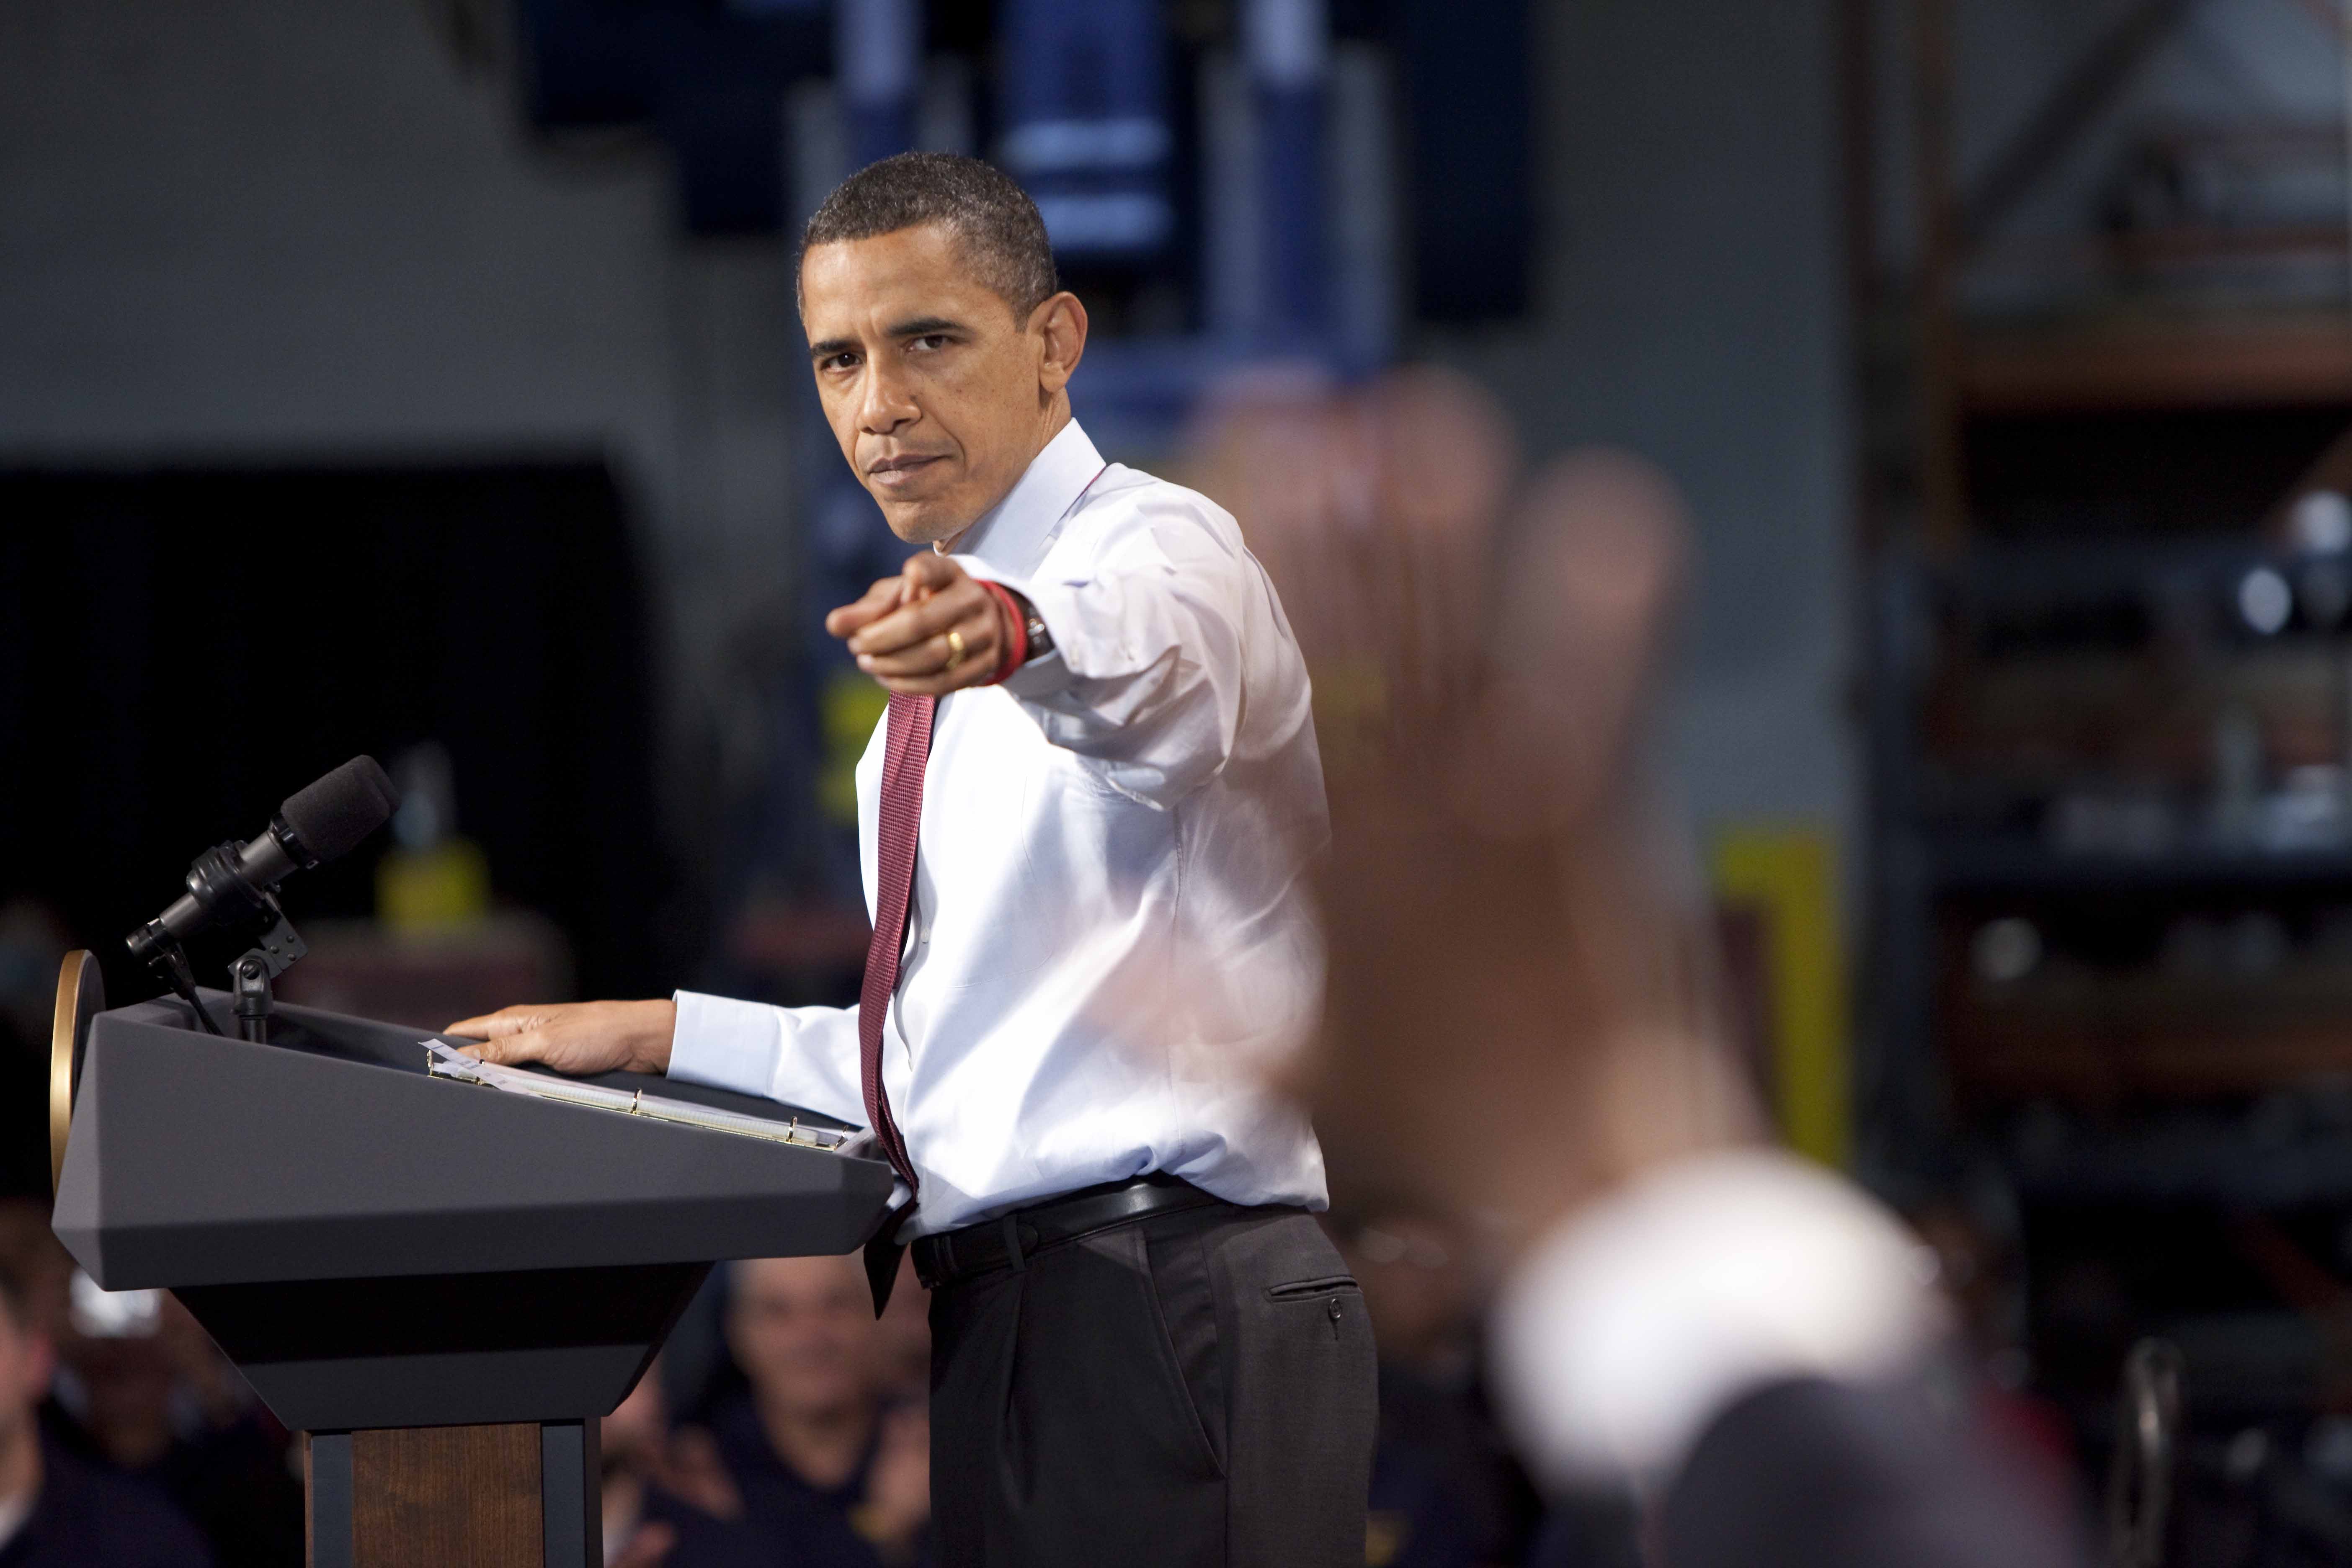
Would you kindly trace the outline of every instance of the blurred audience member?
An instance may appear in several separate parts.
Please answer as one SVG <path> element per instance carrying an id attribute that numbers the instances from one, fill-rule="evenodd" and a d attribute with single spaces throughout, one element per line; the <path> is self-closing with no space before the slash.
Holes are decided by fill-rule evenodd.
<path id="1" fill-rule="evenodd" d="M 25 1312 L 35 1331 L 53 1347 L 63 1342 L 68 1333 L 70 1283 L 77 1270 L 74 1262 L 50 1229 L 48 1203 L 27 1198 L 0 1198 L 0 1268 L 20 1281 L 25 1290 Z M 81 1458 L 101 1459 L 94 1440 L 58 1398 L 54 1381 L 38 1411 L 45 1435 Z"/>
<path id="2" fill-rule="evenodd" d="M 649 1568 L 668 1563 L 677 1540 L 676 1528 L 662 1516 L 660 1477 L 666 1463 L 668 1426 L 656 1368 L 648 1367 L 626 1398 L 600 1422 L 599 1438 L 602 1538 L 606 1568 Z"/>
<path id="3" fill-rule="evenodd" d="M 795 1563 L 811 1568 L 865 1568 L 912 1562 L 924 1549 L 929 1519 L 928 1426 L 922 1404 L 887 1405 L 883 1391 L 904 1372 L 887 1359 L 890 1342 L 875 1321 L 870 1289 L 857 1258 L 763 1258 L 732 1265 L 726 1322 L 727 1341 L 749 1384 L 748 1391 L 713 1412 L 711 1430 L 749 1519 L 789 1536 Z"/>
<path id="4" fill-rule="evenodd" d="M 152 1472 L 155 1479 L 206 1534 L 216 1555 L 229 1568 L 299 1568 L 304 1560 L 303 1496 L 294 1440 L 175 1297 L 163 1294 L 158 1331 L 178 1374 L 173 1394 L 173 1439 Z"/>
<path id="5" fill-rule="evenodd" d="M 1645 729 L 1685 545 L 1680 506 L 1664 478 L 1633 458 L 1591 453 L 1564 458 L 1522 491 L 1500 412 L 1461 381 L 1425 373 L 1390 377 L 1353 397 L 1242 408 L 1217 433 L 1203 486 L 1246 521 L 1313 667 L 1335 838 L 1319 880 L 1329 964 L 1320 1039 L 1288 1073 L 1312 1102 L 1337 1190 L 1382 1190 L 1444 1213 L 1480 1216 L 1510 1265 L 1494 1316 L 1498 1397 L 1541 1478 L 1628 1487 L 1643 1500 L 1648 1557 L 1668 1568 L 2041 1567 L 2070 1560 L 2073 1543 L 1933 1384 L 1944 1328 L 1916 1242 L 1884 1208 L 1835 1175 L 1760 1144 L 1761 1116 L 1711 1014 L 1705 921 L 1643 779 Z"/>
<path id="6" fill-rule="evenodd" d="M 1373 1468 L 1367 1557 L 1370 1568 L 1475 1568 L 1519 1562 L 1525 1550 L 1533 1499 L 1485 1413 L 1475 1382 L 1474 1284 L 1466 1237 L 1440 1217 L 1393 1209 L 1377 1213 L 1365 1223 L 1336 1225 L 1340 1248 L 1363 1291 L 1380 1352 L 1380 1428 Z"/>
<path id="7" fill-rule="evenodd" d="M 160 1489 L 203 1531 L 217 1558 L 233 1568 L 298 1568 L 303 1560 L 302 1492 L 291 1457 L 292 1440 L 177 1300 L 163 1291 L 105 1292 L 82 1274 L 73 1276 L 70 1310 L 60 1343 L 62 1398 L 95 1458 Z"/>
<path id="8" fill-rule="evenodd" d="M 33 1294 L 16 1273 L 0 1267 L 0 1568 L 207 1568 L 215 1561 L 201 1534 L 161 1496 L 138 1480 L 118 1476 L 69 1454 L 45 1436 L 37 1412 L 55 1370 L 54 1345 L 36 1321 Z"/>
<path id="9" fill-rule="evenodd" d="M 302 1562 L 302 1496 L 290 1438 L 179 1302 L 164 1292 L 105 1293 L 79 1270 L 49 1228 L 47 1203 L 0 1200 L 0 1267 L 24 1283 L 27 1315 L 39 1337 L 60 1350 L 65 1363 L 40 1413 L 49 1440 L 78 1458 L 131 1473 L 164 1493 L 204 1531 L 217 1559 L 229 1568 L 292 1568 Z"/>
<path id="10" fill-rule="evenodd" d="M 740 1520 L 740 1501 L 722 1475 L 714 1492 L 709 1478 L 679 1468 L 656 1367 L 649 1367 L 627 1398 L 601 1423 L 603 1541 L 606 1568 L 762 1568 L 793 1559 L 783 1546 Z"/>
<path id="11" fill-rule="evenodd" d="M 47 1200 L 0 1197 L 0 1268 L 18 1282 L 25 1294 L 24 1310 L 36 1331 L 54 1344 L 66 1331 L 75 1264 L 50 1229 Z"/>

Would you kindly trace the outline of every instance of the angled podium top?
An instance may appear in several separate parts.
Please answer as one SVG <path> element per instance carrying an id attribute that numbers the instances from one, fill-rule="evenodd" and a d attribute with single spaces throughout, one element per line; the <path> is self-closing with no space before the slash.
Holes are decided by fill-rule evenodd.
<path id="1" fill-rule="evenodd" d="M 714 1261 L 852 1251 L 881 1223 L 893 1184 L 884 1162 L 522 1095 L 427 1075 L 419 1030 L 288 1006 L 269 1045 L 198 1033 L 184 1004 L 165 998 L 96 1016 L 70 1092 L 70 1120 L 52 1226 L 94 1280 L 109 1289 L 171 1287 L 289 1428 L 314 1430 L 582 1419 L 611 1410 L 635 1383 Z M 593 1081 L 782 1121 L 792 1108 L 664 1079 L 611 1073 Z"/>
<path id="2" fill-rule="evenodd" d="M 183 1003 L 163 999 L 100 1015 L 93 1023 L 74 1097 L 71 1126 L 52 1225 L 98 1284 L 115 1289 L 604 1267 L 851 1251 L 878 1223 L 892 1184 L 885 1163 L 540 1100 L 427 1076 L 419 1030 L 286 1006 L 268 1046 L 195 1032 Z M 597 1079 L 782 1121 L 791 1108 L 663 1079 L 613 1073 Z M 841 1124 L 802 1112 L 801 1120 L 827 1128 Z"/>

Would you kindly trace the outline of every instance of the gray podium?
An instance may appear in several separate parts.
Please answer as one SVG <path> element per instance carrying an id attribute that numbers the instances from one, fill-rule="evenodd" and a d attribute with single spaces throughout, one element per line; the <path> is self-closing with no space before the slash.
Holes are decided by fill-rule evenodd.
<path id="1" fill-rule="evenodd" d="M 304 1434 L 312 1568 L 476 1563 L 487 1568 L 593 1568 L 601 1559 L 596 1421 L 625 1396 L 717 1259 L 850 1252 L 878 1225 L 892 1183 L 887 1164 L 830 1152 L 548 1101 L 427 1076 L 419 1030 L 283 1006 L 268 1045 L 198 1033 L 187 1005 L 169 998 L 94 1015 L 79 1032 L 53 1228 L 101 1287 L 172 1289 L 287 1426 Z M 593 1080 L 781 1121 L 794 1113 L 770 1101 L 616 1073 Z M 206 1007 L 228 1027 L 228 998 L 214 992 Z"/>

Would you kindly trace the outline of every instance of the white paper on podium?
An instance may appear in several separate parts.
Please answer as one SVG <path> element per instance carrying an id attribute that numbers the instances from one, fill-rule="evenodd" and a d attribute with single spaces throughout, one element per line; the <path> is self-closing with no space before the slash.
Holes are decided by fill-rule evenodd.
<path id="1" fill-rule="evenodd" d="M 481 1062 L 438 1040 L 423 1040 L 431 1076 L 560 1102 L 783 1143 L 849 1154 L 860 1153 L 870 1134 L 802 1125 L 796 1118 L 779 1121 L 714 1109 L 671 1098 L 625 1090 Z"/>

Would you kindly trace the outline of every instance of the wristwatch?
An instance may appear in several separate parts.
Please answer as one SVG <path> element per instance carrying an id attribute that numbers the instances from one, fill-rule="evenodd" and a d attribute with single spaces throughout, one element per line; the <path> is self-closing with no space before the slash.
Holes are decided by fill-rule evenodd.
<path id="1" fill-rule="evenodd" d="M 1017 595 L 1024 615 L 1027 660 L 1035 660 L 1055 652 L 1054 641 L 1040 615 L 1024 595 Z"/>

